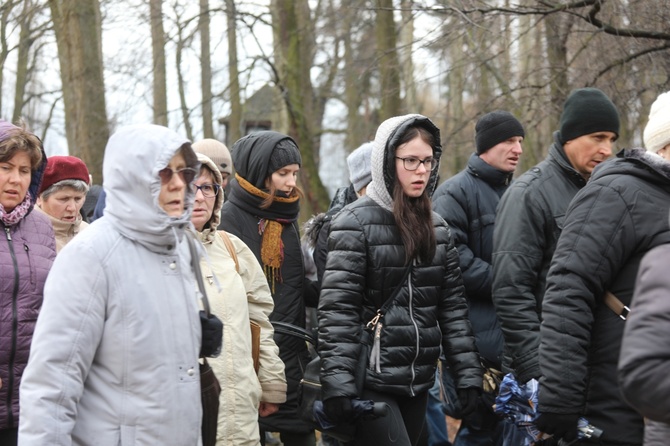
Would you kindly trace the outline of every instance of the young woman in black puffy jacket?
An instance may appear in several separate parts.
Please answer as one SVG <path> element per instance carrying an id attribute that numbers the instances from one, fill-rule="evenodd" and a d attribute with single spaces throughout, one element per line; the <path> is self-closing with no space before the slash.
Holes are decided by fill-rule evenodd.
<path id="1" fill-rule="evenodd" d="M 372 154 L 372 181 L 368 186 L 366 196 L 347 206 L 333 219 L 328 244 L 329 249 L 318 308 L 319 332 L 319 354 L 322 359 L 321 381 L 325 415 L 334 423 L 351 423 L 353 416 L 352 401 L 358 398 L 387 403 L 390 409 L 387 416 L 359 423 L 354 444 L 369 445 L 415 445 L 418 439 L 424 422 L 428 389 L 434 384 L 434 374 L 441 347 L 456 375 L 460 401 L 467 411 L 473 409 L 482 384 L 482 371 L 467 313 L 467 308 L 457 254 L 448 226 L 441 217 L 432 212 L 430 196 L 435 188 L 441 149 L 439 131 L 427 117 L 414 114 L 389 118 L 378 128 Z M 356 384 L 360 361 L 367 363 L 362 391 Z M 380 308 L 390 298 L 394 299 L 379 313 Z"/>

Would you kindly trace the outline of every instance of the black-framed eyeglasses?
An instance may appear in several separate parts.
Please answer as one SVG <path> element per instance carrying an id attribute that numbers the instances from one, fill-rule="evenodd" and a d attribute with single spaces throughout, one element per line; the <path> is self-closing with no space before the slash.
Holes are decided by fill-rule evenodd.
<path id="1" fill-rule="evenodd" d="M 410 171 L 414 171 L 418 169 L 419 165 L 423 164 L 427 171 L 431 171 L 435 169 L 438 165 L 438 160 L 434 158 L 430 157 L 426 158 L 422 160 L 418 158 L 414 157 L 395 157 L 395 158 L 403 161 L 403 165 L 406 170 Z"/>
<path id="2" fill-rule="evenodd" d="M 185 184 L 189 184 L 195 179 L 197 172 L 195 169 L 187 167 L 176 170 L 174 170 L 169 167 L 166 167 L 158 172 L 160 178 L 163 184 L 166 184 L 170 182 L 174 173 L 178 174 L 180 178 Z"/>
<path id="3" fill-rule="evenodd" d="M 203 184 L 198 186 L 194 184 L 195 192 L 196 194 L 199 189 L 205 198 L 209 198 L 214 197 L 219 194 L 220 186 L 217 184 Z"/>

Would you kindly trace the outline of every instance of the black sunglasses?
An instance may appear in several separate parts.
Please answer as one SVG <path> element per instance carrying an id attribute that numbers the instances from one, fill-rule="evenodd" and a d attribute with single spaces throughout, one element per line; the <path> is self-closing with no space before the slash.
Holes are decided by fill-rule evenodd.
<path id="1" fill-rule="evenodd" d="M 187 167 L 176 170 L 171 169 L 169 166 L 165 168 L 160 170 L 158 173 L 162 183 L 165 184 L 169 183 L 171 180 L 174 173 L 178 174 L 180 178 L 185 184 L 189 184 L 195 179 L 197 172 L 195 169 Z"/>

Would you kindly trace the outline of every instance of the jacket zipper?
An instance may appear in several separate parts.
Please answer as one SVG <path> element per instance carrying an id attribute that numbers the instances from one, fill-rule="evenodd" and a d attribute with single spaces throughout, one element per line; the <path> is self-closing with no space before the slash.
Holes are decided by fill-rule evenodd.
<path id="1" fill-rule="evenodd" d="M 8 421 L 8 426 L 13 426 L 12 398 L 13 394 L 14 378 L 14 363 L 16 351 L 18 323 L 17 308 L 17 300 L 19 284 L 19 275 L 18 264 L 15 253 L 12 239 L 9 227 L 4 227 L 9 249 L 14 269 L 14 285 L 12 295 L 12 333 L 11 346 L 8 369 L 8 382 L 6 406 Z"/>
<path id="2" fill-rule="evenodd" d="M 413 298 L 412 275 L 411 270 L 408 277 L 409 301 L 409 315 L 415 330 L 416 346 L 414 359 L 412 360 L 411 367 L 411 374 L 412 378 L 410 384 L 410 391 L 412 397 L 416 396 L 413 387 L 416 376 L 415 373 L 415 365 L 417 358 L 418 360 L 420 343 L 419 340 L 419 331 L 418 326 L 414 318 L 413 307 Z"/>

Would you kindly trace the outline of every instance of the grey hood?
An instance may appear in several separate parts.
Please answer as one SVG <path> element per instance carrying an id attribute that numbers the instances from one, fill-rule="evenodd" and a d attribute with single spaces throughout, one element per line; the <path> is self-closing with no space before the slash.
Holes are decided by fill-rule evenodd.
<path id="1" fill-rule="evenodd" d="M 173 253 L 186 228 L 191 225 L 190 220 L 195 195 L 192 187 L 187 187 L 185 195 L 185 210 L 180 217 L 169 217 L 158 203 L 161 184 L 158 172 L 167 166 L 172 158 L 182 146 L 186 146 L 185 157 L 186 165 L 199 171 L 200 164 L 190 145 L 190 141 L 169 129 L 161 126 L 147 124 L 122 127 L 110 138 L 106 146 L 103 164 L 103 187 L 106 194 L 106 205 L 104 217 L 112 222 L 122 235 L 144 246 L 152 252 L 168 254 Z"/>
<path id="2" fill-rule="evenodd" d="M 425 128 L 433 135 L 436 142 L 433 148 L 433 157 L 439 161 L 442 151 L 439 129 L 425 116 L 418 114 L 408 114 L 387 119 L 378 128 L 373 144 L 371 159 L 371 172 L 372 180 L 365 193 L 386 210 L 392 211 L 393 206 L 392 193 L 396 179 L 395 166 L 395 153 L 399 136 L 410 126 L 419 126 Z M 426 193 L 431 196 L 437 185 L 439 168 L 435 168 L 431 173 L 426 189 Z"/>

